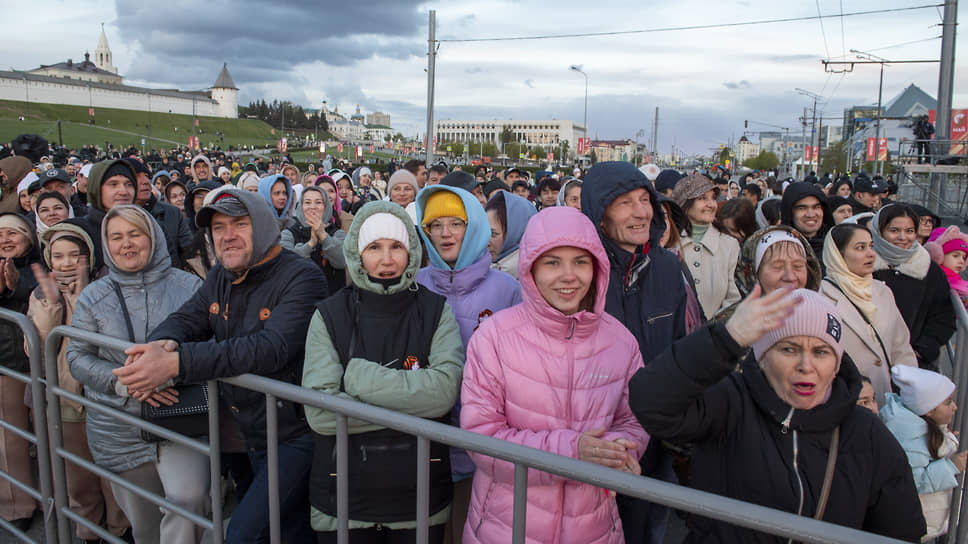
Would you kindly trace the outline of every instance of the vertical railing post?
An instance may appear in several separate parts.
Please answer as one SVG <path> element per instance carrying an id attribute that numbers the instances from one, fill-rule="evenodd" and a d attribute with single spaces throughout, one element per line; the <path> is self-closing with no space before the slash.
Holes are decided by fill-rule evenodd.
<path id="1" fill-rule="evenodd" d="M 514 472 L 513 507 L 513 517 L 512 544 L 525 544 L 526 528 L 527 495 L 528 475 L 528 466 L 516 462 Z"/>
<path id="2" fill-rule="evenodd" d="M 71 544 L 70 523 L 66 515 L 61 511 L 70 508 L 66 480 L 66 470 L 64 461 L 56 452 L 63 447 L 63 431 L 59 398 L 53 391 L 54 387 L 59 387 L 59 381 L 57 363 L 57 358 L 63 338 L 58 335 L 49 334 L 44 349 L 44 361 L 47 384 L 46 390 L 48 434 L 49 438 L 49 449 L 46 454 L 50 456 L 54 488 L 54 495 L 57 529 L 57 536 L 59 544 Z"/>
<path id="3" fill-rule="evenodd" d="M 279 493 L 278 436 L 278 427 L 276 397 L 266 392 L 267 457 L 268 493 L 270 528 L 270 544 L 281 544 L 281 537 Z"/>
<path id="4" fill-rule="evenodd" d="M 221 460 L 219 408 L 218 380 L 208 380 L 208 387 L 209 394 L 208 403 L 209 442 L 210 450 L 210 474 L 211 488 L 210 492 L 212 512 L 213 534 L 213 543 L 222 544 L 224 540 L 223 517 L 221 487 Z"/>
<path id="5" fill-rule="evenodd" d="M 348 521 L 349 517 L 348 508 L 348 423 L 347 416 L 343 414 L 337 414 L 336 452 L 337 486 L 337 538 L 338 544 L 349 544 Z"/>
<path id="6" fill-rule="evenodd" d="M 426 437 L 417 436 L 417 492 L 416 515 L 416 544 L 428 544 L 429 534 L 430 475 L 429 465 L 430 461 L 430 441 Z"/>

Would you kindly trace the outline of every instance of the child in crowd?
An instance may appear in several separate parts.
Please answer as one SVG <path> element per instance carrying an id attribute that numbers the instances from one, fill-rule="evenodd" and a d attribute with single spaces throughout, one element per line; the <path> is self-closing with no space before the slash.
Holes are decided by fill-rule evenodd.
<path id="1" fill-rule="evenodd" d="M 867 409 L 874 413 L 876 415 L 878 415 L 880 411 L 876 401 L 874 388 L 871 380 L 868 376 L 861 375 L 862 387 L 857 400 L 857 405 Z"/>
<path id="2" fill-rule="evenodd" d="M 965 471 L 967 452 L 954 453 L 958 450 L 958 439 L 948 428 L 957 409 L 954 399 L 955 384 L 942 374 L 919 368 L 900 365 L 893 367 L 891 372 L 894 383 L 900 387 L 900 394 L 888 393 L 880 417 L 904 449 L 912 468 L 927 525 L 927 533 L 922 539 L 922 543 L 947 533 L 949 509 L 953 490 L 958 484 L 956 475 Z"/>
<path id="3" fill-rule="evenodd" d="M 952 290 L 958 294 L 963 304 L 968 308 L 968 282 L 961 278 L 961 274 L 965 270 L 968 259 L 968 234 L 962 233 L 957 225 L 946 228 L 937 228 L 932 233 L 924 247 L 929 253 L 934 261 L 941 266 L 946 275 Z"/>

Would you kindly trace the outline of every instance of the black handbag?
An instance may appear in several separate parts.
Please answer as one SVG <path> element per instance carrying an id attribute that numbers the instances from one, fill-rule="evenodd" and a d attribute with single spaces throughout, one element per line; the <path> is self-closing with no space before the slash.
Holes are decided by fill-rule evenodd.
<path id="1" fill-rule="evenodd" d="M 208 435 L 208 412 L 209 400 L 207 384 L 188 384 L 174 387 L 178 392 L 178 401 L 172 406 L 161 405 L 156 408 L 151 406 L 146 402 L 142 402 L 142 419 L 188 437 L 196 437 Z M 119 284 L 111 282 L 119 300 L 130 342 L 136 342 L 132 322 Z M 151 442 L 157 442 L 165 439 L 142 429 L 141 434 L 142 439 Z"/>

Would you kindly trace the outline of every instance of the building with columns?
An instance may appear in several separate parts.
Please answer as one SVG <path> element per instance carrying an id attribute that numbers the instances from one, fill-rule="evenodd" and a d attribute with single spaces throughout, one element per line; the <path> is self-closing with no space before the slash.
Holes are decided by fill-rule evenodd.
<path id="1" fill-rule="evenodd" d="M 491 143 L 500 146 L 502 133 L 506 126 L 513 135 L 511 141 L 525 142 L 529 145 L 538 145 L 546 147 L 556 147 L 566 140 L 573 153 L 580 138 L 586 137 L 585 128 L 570 120 L 435 120 L 435 136 L 438 143 L 451 142 Z"/>

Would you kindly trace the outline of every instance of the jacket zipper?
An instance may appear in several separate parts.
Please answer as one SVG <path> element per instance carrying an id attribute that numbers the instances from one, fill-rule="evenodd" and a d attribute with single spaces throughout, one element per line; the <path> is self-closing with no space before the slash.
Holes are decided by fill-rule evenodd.
<path id="1" fill-rule="evenodd" d="M 665 318 L 673 316 L 673 312 L 663 314 L 659 315 L 657 315 L 647 319 L 647 324 L 652 325 L 656 320 Z"/>
<path id="2" fill-rule="evenodd" d="M 802 515 L 804 499 L 804 489 L 802 479 L 799 473 L 798 462 L 798 435 L 796 430 L 793 430 L 792 439 L 793 463 L 793 467 L 797 480 L 799 491 L 799 501 L 797 515 Z M 786 434 L 790 431 L 790 424 L 795 408 L 791 408 L 789 413 L 782 423 L 781 433 Z M 792 544 L 792 538 L 787 542 Z"/>

